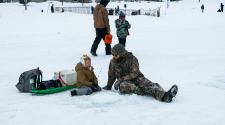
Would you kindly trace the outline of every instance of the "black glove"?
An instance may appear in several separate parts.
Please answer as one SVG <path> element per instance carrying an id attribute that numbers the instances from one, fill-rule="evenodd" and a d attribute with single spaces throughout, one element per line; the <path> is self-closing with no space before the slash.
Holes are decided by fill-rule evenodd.
<path id="1" fill-rule="evenodd" d="M 108 87 L 107 85 L 101 89 L 107 90 L 111 90 L 111 87 Z"/>
<path id="2" fill-rule="evenodd" d="M 98 86 L 98 84 L 96 83 L 92 83 L 92 86 Z"/>
<path id="3" fill-rule="evenodd" d="M 97 85 L 92 85 L 91 88 L 93 92 L 96 92 L 101 91 L 101 87 Z"/>

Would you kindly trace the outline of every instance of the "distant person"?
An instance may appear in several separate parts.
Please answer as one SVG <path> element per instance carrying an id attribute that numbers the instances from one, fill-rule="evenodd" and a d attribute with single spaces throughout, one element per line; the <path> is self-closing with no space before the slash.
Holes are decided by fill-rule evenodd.
<path id="1" fill-rule="evenodd" d="M 220 5 L 220 9 L 222 13 L 223 11 L 224 6 L 222 2 Z"/>
<path id="2" fill-rule="evenodd" d="M 81 57 L 81 61 L 76 65 L 75 70 L 77 73 L 77 84 L 75 84 L 77 88 L 75 90 L 71 91 L 71 95 L 73 96 L 78 95 L 89 95 L 94 92 L 101 91 L 101 88 L 99 87 L 97 78 L 94 72 L 94 68 L 91 65 L 91 59 L 88 55 L 84 55 Z"/>
<path id="3" fill-rule="evenodd" d="M 122 11 L 120 11 L 119 15 L 119 19 L 117 19 L 115 20 L 115 24 L 117 31 L 117 36 L 120 44 L 124 45 L 125 48 L 126 42 L 126 38 L 128 34 L 129 36 L 129 32 L 128 30 L 131 26 L 129 22 L 125 19 L 125 13 Z"/>
<path id="4" fill-rule="evenodd" d="M 94 8 L 95 7 L 91 6 L 91 11 L 92 15 L 94 12 Z"/>
<path id="5" fill-rule="evenodd" d="M 115 15 L 118 15 L 120 11 L 120 9 L 118 5 L 115 9 Z"/>
<path id="6" fill-rule="evenodd" d="M 117 15 L 117 8 L 113 9 L 115 10 L 115 15 Z"/>
<path id="7" fill-rule="evenodd" d="M 138 15 L 141 15 L 141 10 L 140 9 L 137 11 Z"/>
<path id="8" fill-rule="evenodd" d="M 205 8 L 204 7 L 204 3 L 203 5 L 202 3 L 201 8 L 202 13 L 203 13 Z"/>
<path id="9" fill-rule="evenodd" d="M 109 67 L 108 76 L 108 80 L 107 84 L 103 89 L 107 90 L 111 90 L 114 83 L 114 86 L 115 90 L 120 90 L 118 91 L 122 94 L 131 94 L 133 93 L 139 95 L 151 96 L 160 101 L 167 102 L 171 102 L 172 100 L 176 95 L 178 91 L 178 87 L 177 85 L 173 85 L 168 91 L 166 91 L 157 83 L 155 83 L 147 79 L 141 72 L 139 68 L 139 65 L 138 60 L 132 53 L 127 51 L 122 44 L 116 44 L 112 49 L 112 53 L 113 57 L 110 62 Z"/>
<path id="10" fill-rule="evenodd" d="M 51 13 L 54 13 L 54 4 L 52 4 L 51 7 Z"/>
<path id="11" fill-rule="evenodd" d="M 109 0 L 101 0 L 100 3 L 101 4 L 96 5 L 96 8 L 95 6 L 93 17 L 94 21 L 94 25 L 96 33 L 96 37 L 92 45 L 90 53 L 94 56 L 97 56 L 97 53 L 96 52 L 99 44 L 102 39 L 104 39 L 106 34 L 110 34 L 110 28 L 108 16 L 108 12 L 106 8 L 106 7 L 109 2 Z M 111 55 L 111 45 L 105 43 L 105 47 L 106 55 Z"/>
<path id="12" fill-rule="evenodd" d="M 109 13 L 107 14 L 111 15 L 114 15 L 114 10 L 113 9 L 109 9 Z"/>

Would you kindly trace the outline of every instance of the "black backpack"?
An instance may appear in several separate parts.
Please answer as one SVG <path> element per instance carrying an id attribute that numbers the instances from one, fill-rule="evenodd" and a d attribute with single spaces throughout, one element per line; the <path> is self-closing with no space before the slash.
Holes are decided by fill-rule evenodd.
<path id="1" fill-rule="evenodd" d="M 42 81 L 42 72 L 39 68 L 38 66 L 38 68 L 23 72 L 20 76 L 19 78 L 19 82 L 16 84 L 16 88 L 21 92 L 27 93 L 31 92 L 32 89 L 36 89 L 38 86 Z"/>

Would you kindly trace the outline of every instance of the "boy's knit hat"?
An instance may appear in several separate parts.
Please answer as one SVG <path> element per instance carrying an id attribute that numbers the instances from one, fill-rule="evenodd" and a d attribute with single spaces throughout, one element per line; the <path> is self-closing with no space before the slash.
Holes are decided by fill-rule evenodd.
<path id="1" fill-rule="evenodd" d="M 119 16 L 121 17 L 125 17 L 125 13 L 122 11 L 120 11 Z"/>

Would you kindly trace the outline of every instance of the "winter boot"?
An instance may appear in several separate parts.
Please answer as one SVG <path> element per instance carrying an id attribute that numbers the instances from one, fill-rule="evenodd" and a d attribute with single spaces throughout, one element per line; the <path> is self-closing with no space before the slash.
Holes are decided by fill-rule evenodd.
<path id="1" fill-rule="evenodd" d="M 96 52 L 90 51 L 91 55 L 96 56 L 97 56 Z"/>
<path id="2" fill-rule="evenodd" d="M 178 91 L 178 86 L 177 85 L 173 85 L 167 92 L 166 91 L 162 99 L 163 102 L 167 102 L 167 103 L 171 102 L 173 97 L 175 97 Z"/>
<path id="3" fill-rule="evenodd" d="M 74 90 L 69 93 L 71 93 L 71 97 L 72 96 L 78 95 L 77 94 L 76 90 Z"/>
<path id="4" fill-rule="evenodd" d="M 71 96 L 80 95 L 88 95 L 92 94 L 93 91 L 92 90 L 90 87 L 83 86 L 79 88 L 75 88 L 75 89 L 71 91 Z"/>

